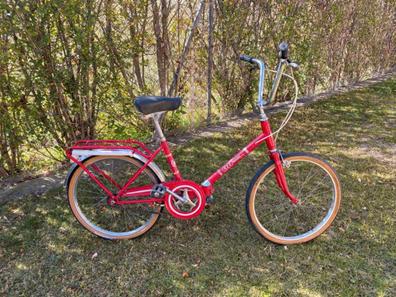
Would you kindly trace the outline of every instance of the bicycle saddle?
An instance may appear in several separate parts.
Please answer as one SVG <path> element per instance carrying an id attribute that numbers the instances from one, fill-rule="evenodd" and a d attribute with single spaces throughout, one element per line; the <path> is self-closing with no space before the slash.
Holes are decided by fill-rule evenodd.
<path id="1" fill-rule="evenodd" d="M 140 96 L 135 99 L 134 103 L 138 111 L 146 115 L 157 112 L 166 111 L 172 111 L 177 109 L 181 104 L 181 97 L 175 97 L 153 96 Z"/>

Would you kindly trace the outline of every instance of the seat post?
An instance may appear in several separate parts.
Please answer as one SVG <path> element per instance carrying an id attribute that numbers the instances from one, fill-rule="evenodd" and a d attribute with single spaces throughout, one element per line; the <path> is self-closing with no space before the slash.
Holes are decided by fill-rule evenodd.
<path id="1" fill-rule="evenodd" d="M 153 120 L 154 124 L 155 130 L 161 141 L 161 142 L 166 140 L 162 130 L 161 126 L 159 122 L 160 118 L 161 118 L 162 112 L 158 113 L 153 113 L 151 116 Z"/>

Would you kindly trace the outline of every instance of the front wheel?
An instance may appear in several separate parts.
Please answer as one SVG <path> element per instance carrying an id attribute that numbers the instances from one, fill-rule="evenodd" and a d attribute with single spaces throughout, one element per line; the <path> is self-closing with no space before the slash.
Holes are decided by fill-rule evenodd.
<path id="1" fill-rule="evenodd" d="M 295 244 L 310 241 L 324 232 L 334 220 L 339 209 L 341 200 L 341 188 L 336 172 L 328 163 L 311 154 L 303 153 L 292 153 L 283 155 L 284 163 L 284 169 L 289 189 L 292 194 L 300 200 L 296 206 L 287 198 L 277 184 L 274 171 L 275 165 L 272 161 L 263 166 L 256 174 L 252 180 L 248 189 L 246 199 L 246 207 L 248 218 L 257 232 L 270 241 L 280 244 Z"/>

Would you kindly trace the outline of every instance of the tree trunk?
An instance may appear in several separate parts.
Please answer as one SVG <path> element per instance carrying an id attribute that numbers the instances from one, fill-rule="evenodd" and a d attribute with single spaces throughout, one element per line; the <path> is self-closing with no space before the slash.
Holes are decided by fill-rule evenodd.
<path id="1" fill-rule="evenodd" d="M 173 78 L 172 82 L 168 91 L 168 96 L 173 96 L 176 90 L 177 83 L 182 69 L 186 58 L 189 52 L 191 45 L 192 39 L 202 15 L 202 12 L 204 9 L 205 0 L 201 0 L 200 4 L 199 5 L 192 25 L 187 39 L 184 46 L 183 51 L 179 59 L 178 65 L 176 70 L 173 76 Z"/>
<path id="2" fill-rule="evenodd" d="M 158 77 L 160 86 L 160 90 L 161 96 L 165 96 L 167 87 L 167 71 L 166 66 L 168 65 L 167 52 L 166 47 L 170 45 L 166 44 L 167 40 L 167 35 L 165 32 L 167 29 L 168 9 L 166 6 L 166 1 L 161 0 L 161 16 L 156 0 L 151 0 L 153 15 L 153 21 L 154 33 L 156 40 L 156 53 L 157 59 Z"/>
<path id="3" fill-rule="evenodd" d="M 208 58 L 207 81 L 207 126 L 211 125 L 212 107 L 212 79 L 213 57 L 213 20 L 214 0 L 209 0 L 209 5 L 208 28 Z"/>

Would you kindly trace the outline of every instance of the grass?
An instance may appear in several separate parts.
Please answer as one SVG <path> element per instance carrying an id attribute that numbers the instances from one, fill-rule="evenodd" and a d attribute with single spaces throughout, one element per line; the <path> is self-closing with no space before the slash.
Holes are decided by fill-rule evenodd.
<path id="1" fill-rule="evenodd" d="M 218 183 L 216 193 L 217 203 L 195 220 L 177 221 L 165 213 L 154 228 L 144 236 L 136 240 L 116 242 L 101 240 L 81 228 L 72 215 L 66 202 L 64 190 L 58 190 L 39 197 L 33 196 L 24 200 L 11 202 L 0 207 L 0 295 L 21 296 L 269 296 L 396 296 L 396 246 L 395 242 L 396 176 L 395 144 L 396 104 L 396 78 L 362 90 L 352 92 L 299 109 L 278 141 L 283 151 L 307 151 L 325 156 L 338 171 L 343 188 L 342 208 L 331 229 L 317 239 L 307 244 L 285 247 L 275 245 L 258 236 L 248 223 L 244 208 L 245 191 L 254 172 L 267 161 L 263 148 L 245 160 Z M 200 182 L 258 133 L 259 124 L 253 123 L 229 133 L 216 135 L 208 139 L 197 139 L 178 149 L 175 154 L 180 168 L 186 177 Z M 283 113 L 271 117 L 274 127 L 281 121 Z"/>

